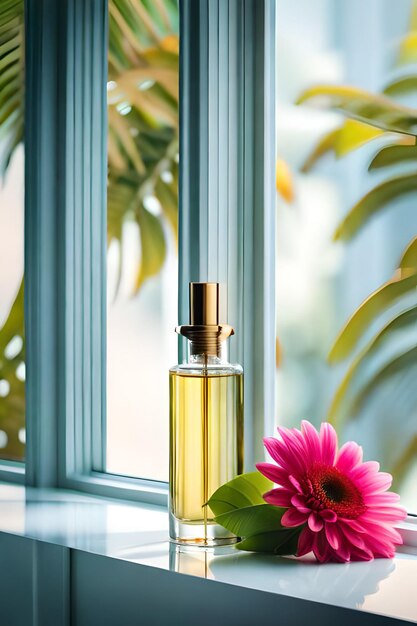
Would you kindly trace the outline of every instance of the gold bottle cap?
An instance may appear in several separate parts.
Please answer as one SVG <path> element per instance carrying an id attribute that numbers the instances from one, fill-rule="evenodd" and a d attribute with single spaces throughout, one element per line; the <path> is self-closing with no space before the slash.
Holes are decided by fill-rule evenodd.
<path id="1" fill-rule="evenodd" d="M 226 324 L 219 324 L 219 283 L 189 283 L 189 294 L 190 324 L 187 326 L 178 326 L 175 331 L 191 341 L 191 354 L 203 354 L 220 356 L 221 350 L 221 343 L 226 340 L 229 336 L 234 334 L 233 328 Z"/>
<path id="2" fill-rule="evenodd" d="M 190 325 L 219 325 L 219 283 L 189 283 L 189 299 Z"/>

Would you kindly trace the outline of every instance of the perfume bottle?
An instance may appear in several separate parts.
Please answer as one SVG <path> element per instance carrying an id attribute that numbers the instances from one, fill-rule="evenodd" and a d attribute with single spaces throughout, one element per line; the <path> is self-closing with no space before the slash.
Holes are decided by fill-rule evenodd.
<path id="1" fill-rule="evenodd" d="M 224 483 L 231 480 L 243 471 L 243 371 L 240 365 L 233 365 L 227 362 L 227 339 L 235 332 L 231 326 L 219 323 L 219 285 L 215 283 L 190 283 L 190 325 L 176 327 L 176 332 L 188 339 L 188 356 L 186 362 L 170 369 L 170 536 L 172 541 L 182 544 L 205 546 L 214 546 L 237 542 L 237 537 L 214 522 L 214 514 L 206 503 L 214 492 Z"/>

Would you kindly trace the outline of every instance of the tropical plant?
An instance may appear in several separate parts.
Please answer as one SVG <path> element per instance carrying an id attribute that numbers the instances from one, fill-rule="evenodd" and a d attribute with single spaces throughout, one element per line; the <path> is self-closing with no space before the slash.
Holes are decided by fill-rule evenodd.
<path id="1" fill-rule="evenodd" d="M 334 240 L 348 242 L 356 236 L 364 225 L 399 198 L 417 192 L 417 109 L 404 104 L 400 98 L 417 92 L 417 2 L 413 2 L 411 29 L 401 43 L 396 62 L 396 78 L 388 83 L 380 95 L 347 86 L 319 85 L 306 90 L 298 99 L 298 104 L 307 103 L 342 112 L 346 119 L 340 126 L 323 137 L 305 162 L 302 171 L 307 172 L 326 154 L 332 152 L 339 158 L 369 142 L 377 144 L 376 152 L 369 165 L 369 172 L 384 171 L 396 166 L 395 173 L 376 185 L 353 206 L 338 226 L 334 234 Z M 417 346 L 414 337 L 381 364 L 383 349 L 391 345 L 401 332 L 409 331 L 417 321 L 417 304 L 410 305 L 410 297 L 417 289 L 417 237 L 414 237 L 405 250 L 391 278 L 367 298 L 350 317 L 333 343 L 327 360 L 333 365 L 354 355 L 334 396 L 328 414 L 328 419 L 339 428 L 358 417 L 365 404 L 395 375 L 404 374 L 417 364 Z M 395 455 L 390 450 L 384 462 L 398 484 L 417 457 L 417 427 L 414 434 Z M 381 314 L 391 315 L 389 320 L 364 347 L 360 346 L 362 339 Z M 404 393 L 404 388 L 391 388 L 391 400 L 394 408 Z M 409 410 L 415 412 L 417 405 L 417 395 L 412 393 Z M 393 304 L 397 309 L 392 312 Z"/>
<path id="2" fill-rule="evenodd" d="M 178 25 L 178 9 L 176 0 L 111 0 L 109 7 L 109 40 L 108 105 L 109 125 L 108 146 L 109 168 L 108 203 L 108 239 L 122 241 L 122 223 L 127 219 L 134 219 L 139 226 L 141 257 L 132 291 L 137 292 L 146 279 L 158 273 L 163 265 L 166 253 L 166 238 L 164 222 L 171 227 L 176 238 L 178 223 L 177 195 L 178 175 L 178 70 L 179 54 Z M 147 200 L 157 198 L 161 211 L 160 217 L 149 210 Z"/>
<path id="3" fill-rule="evenodd" d="M 108 139 L 108 243 L 115 239 L 122 244 L 122 225 L 127 220 L 133 220 L 138 224 L 140 257 L 131 294 L 136 294 L 146 279 L 159 273 L 165 261 L 168 227 L 177 238 L 178 213 L 177 207 L 178 155 L 178 62 L 179 56 L 177 0 L 109 0 L 108 107 L 109 126 Z M 0 176 L 4 178 L 15 150 L 23 139 L 24 105 L 24 0 L 3 0 L 0 4 Z M 11 359 L 6 358 L 7 348 L 13 337 L 24 337 L 23 281 L 6 320 L 0 328 L 0 379 L 8 392 L 0 400 L 0 428 L 8 434 L 8 444 L 2 451 L 2 457 L 22 458 L 25 448 L 17 435 L 24 426 L 24 383 L 16 374 L 16 369 L 24 357 L 24 348 Z M 150 200 L 158 207 L 160 211 L 150 210 Z M 119 277 L 122 270 L 120 254 Z"/>

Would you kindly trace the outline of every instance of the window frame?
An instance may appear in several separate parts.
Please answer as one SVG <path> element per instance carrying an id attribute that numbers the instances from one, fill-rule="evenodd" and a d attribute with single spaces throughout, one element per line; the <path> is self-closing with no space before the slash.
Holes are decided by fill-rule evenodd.
<path id="1" fill-rule="evenodd" d="M 0 463 L 0 477 L 32 486 L 79 489 L 94 494 L 166 505 L 168 492 L 166 483 L 105 473 L 106 424 L 105 420 L 106 238 L 106 149 L 107 0 L 25 0 L 25 56 L 26 78 L 25 107 L 25 321 L 27 364 L 27 444 L 25 464 Z M 259 440 L 259 453 L 265 421 L 273 422 L 274 394 L 273 376 L 275 324 L 273 267 L 267 262 L 274 249 L 274 34 L 274 0 L 220 1 L 180 0 L 181 48 L 180 103 L 181 153 L 180 190 L 179 319 L 187 319 L 186 293 L 188 280 L 215 280 L 222 283 L 225 318 L 238 328 L 231 358 L 242 363 L 248 376 L 245 390 L 247 470 L 257 455 L 251 442 Z M 227 154 L 219 150 L 225 133 L 227 137 Z M 254 311 L 251 305 L 253 295 L 259 304 Z"/>
<path id="2" fill-rule="evenodd" d="M 106 252 L 106 144 L 107 0 L 25 0 L 26 41 L 25 198 L 25 321 L 27 364 L 27 464 L 0 461 L 0 479 L 34 486 L 76 489 L 93 494 L 166 505 L 168 493 L 167 483 L 105 473 L 105 339 L 106 317 L 105 274 Z M 180 98 L 181 162 L 180 174 L 179 281 L 179 321 L 187 319 L 187 283 L 191 280 L 216 280 L 222 284 L 223 316 L 238 329 L 230 357 L 245 365 L 246 469 L 262 456 L 262 434 L 274 426 L 275 322 L 275 280 L 273 258 L 275 247 L 275 196 L 274 173 L 275 149 L 275 0 L 180 0 L 181 50 Z M 416 517 L 409 515 L 410 527 L 402 533 L 407 544 L 414 544 L 417 536 Z M 82 225 L 81 244 L 78 225 Z"/>

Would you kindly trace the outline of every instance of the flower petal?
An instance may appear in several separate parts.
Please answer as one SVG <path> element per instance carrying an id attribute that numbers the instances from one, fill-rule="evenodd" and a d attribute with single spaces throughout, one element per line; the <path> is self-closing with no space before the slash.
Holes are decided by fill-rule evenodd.
<path id="1" fill-rule="evenodd" d="M 407 516 L 406 510 L 400 507 L 393 506 L 391 507 L 374 507 L 369 509 L 364 513 L 360 517 L 361 523 L 369 521 L 372 522 L 385 522 L 389 521 L 394 522 L 399 521 L 403 519 Z"/>
<path id="2" fill-rule="evenodd" d="M 371 474 L 378 474 L 380 466 L 378 462 L 374 461 L 367 461 L 362 463 L 361 463 L 356 467 L 352 470 L 351 475 L 352 479 L 357 480 L 362 478 Z"/>
<path id="3" fill-rule="evenodd" d="M 282 427 L 278 427 L 278 432 L 281 437 L 283 442 L 287 448 L 289 453 L 291 456 L 291 460 L 293 467 L 293 471 L 295 470 L 297 474 L 304 474 L 306 467 L 306 462 L 309 460 L 307 456 L 303 438 L 300 432 L 296 429 L 290 429 Z"/>
<path id="4" fill-rule="evenodd" d="M 293 486 L 299 493 L 303 493 L 302 487 L 301 486 L 298 480 L 292 475 L 290 475 L 288 476 L 289 480 Z"/>
<path id="5" fill-rule="evenodd" d="M 340 523 L 339 526 L 340 530 L 342 531 L 349 543 L 356 547 L 360 549 L 365 549 L 365 542 L 362 535 L 356 532 L 346 524 Z"/>
<path id="6" fill-rule="evenodd" d="M 332 552 L 327 540 L 324 532 L 315 533 L 314 540 L 313 551 L 317 559 L 320 563 L 324 563 L 332 560 Z"/>
<path id="7" fill-rule="evenodd" d="M 311 423 L 304 419 L 301 424 L 301 430 L 304 437 L 305 442 L 305 446 L 311 462 L 315 462 L 320 460 L 321 456 L 321 449 L 319 436 L 317 431 Z"/>
<path id="8" fill-rule="evenodd" d="M 307 521 L 307 515 L 300 513 L 297 509 L 289 508 L 283 515 L 281 519 L 281 524 L 286 527 L 292 527 L 301 525 Z"/>
<path id="9" fill-rule="evenodd" d="M 321 459 L 322 462 L 332 466 L 335 461 L 337 449 L 337 435 L 335 430 L 332 425 L 327 422 L 322 422 L 320 429 Z"/>
<path id="10" fill-rule="evenodd" d="M 310 530 L 308 526 L 307 526 L 301 531 L 298 542 L 297 556 L 300 557 L 311 552 L 313 547 L 314 540 L 315 534 Z"/>
<path id="11" fill-rule="evenodd" d="M 264 500 L 270 504 L 276 506 L 285 507 L 287 508 L 291 506 L 291 499 L 294 493 L 286 489 L 281 488 L 277 488 L 269 491 L 263 495 Z"/>
<path id="12" fill-rule="evenodd" d="M 341 539 L 339 530 L 337 525 L 331 523 L 329 524 L 325 523 L 325 531 L 326 537 L 329 543 L 334 550 L 338 550 Z"/>
<path id="13" fill-rule="evenodd" d="M 361 524 L 358 520 L 350 519 L 348 520 L 343 520 L 347 523 L 356 531 L 361 533 L 365 533 L 369 532 L 367 527 Z"/>
<path id="14" fill-rule="evenodd" d="M 400 500 L 400 496 L 393 492 L 382 492 L 374 494 L 364 494 L 364 501 L 367 506 L 373 506 L 395 504 Z"/>
<path id="15" fill-rule="evenodd" d="M 323 521 L 317 513 L 313 511 L 314 512 L 311 512 L 308 518 L 308 525 L 310 529 L 314 532 L 319 532 L 323 529 L 324 523 Z"/>
<path id="16" fill-rule="evenodd" d="M 336 513 L 333 511 L 329 509 L 324 509 L 319 512 L 319 516 L 324 520 L 329 523 L 333 523 L 337 521 L 338 517 Z"/>
<path id="17" fill-rule="evenodd" d="M 266 449 L 273 460 L 277 462 L 279 465 L 290 473 L 292 473 L 294 466 L 292 462 L 292 459 L 284 443 L 273 437 L 266 437 L 263 441 Z M 297 469 L 297 466 L 294 468 Z"/>
<path id="18" fill-rule="evenodd" d="M 302 513 L 309 514 L 311 511 L 310 507 L 306 504 L 306 500 L 305 496 L 297 494 L 292 496 L 291 500 L 291 504 L 296 508 Z"/>
<path id="19" fill-rule="evenodd" d="M 341 471 L 348 473 L 354 468 L 362 462 L 363 452 L 362 448 L 355 442 L 350 441 L 344 444 L 340 449 L 338 453 L 335 465 Z"/>
<path id="20" fill-rule="evenodd" d="M 354 480 L 356 484 L 361 491 L 365 492 L 370 495 L 376 493 L 385 491 L 390 488 L 392 482 L 392 478 L 391 474 L 384 472 L 379 472 L 375 474 L 369 474 L 358 479 L 355 476 Z"/>
<path id="21" fill-rule="evenodd" d="M 256 464 L 256 468 L 267 478 L 276 484 L 280 485 L 287 488 L 292 488 L 292 484 L 288 479 L 288 473 L 284 470 L 276 465 L 266 462 Z"/>

